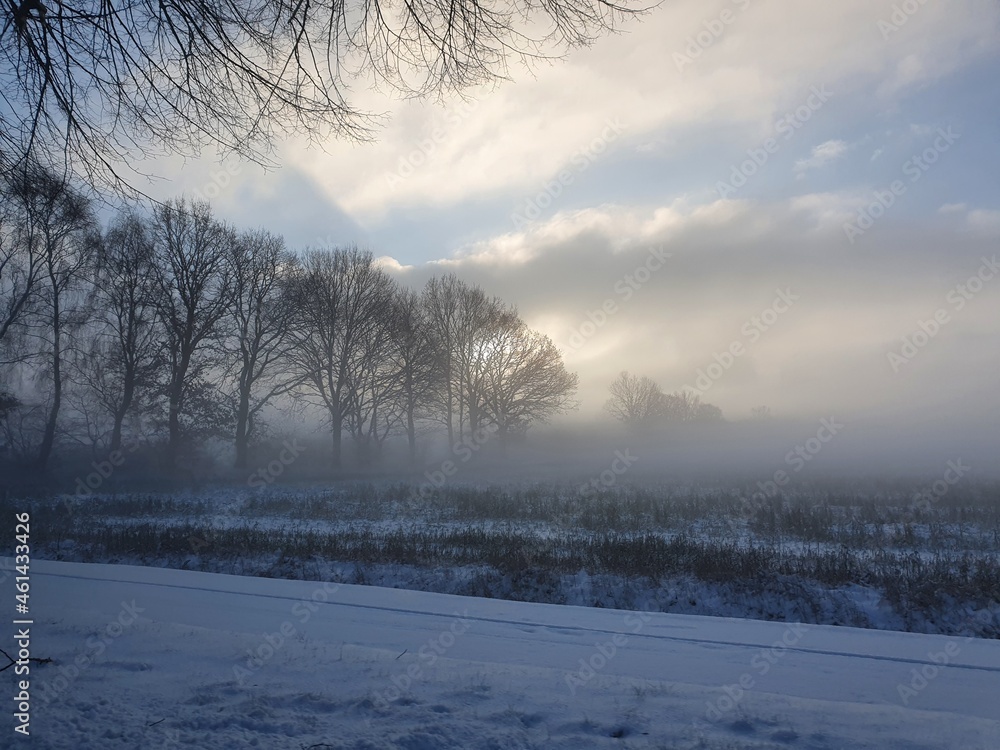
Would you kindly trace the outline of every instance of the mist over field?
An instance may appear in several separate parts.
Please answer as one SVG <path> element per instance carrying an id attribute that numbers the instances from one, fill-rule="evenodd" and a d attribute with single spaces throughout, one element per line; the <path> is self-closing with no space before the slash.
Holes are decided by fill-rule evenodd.
<path id="1" fill-rule="evenodd" d="M 64 750 L 289 750 L 790 750 L 1000 749 L 1000 192 L 1000 4 L 978 0 L 839 0 L 820 4 L 774 0 L 430 0 L 418 3 L 263 0 L 15 0 L 0 10 L 0 518 L 0 668 L 7 690 L 0 746 Z"/>

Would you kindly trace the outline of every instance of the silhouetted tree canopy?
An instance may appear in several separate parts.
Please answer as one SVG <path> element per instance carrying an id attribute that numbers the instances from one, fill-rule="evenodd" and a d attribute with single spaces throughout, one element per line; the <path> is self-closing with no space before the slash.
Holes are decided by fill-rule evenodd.
<path id="1" fill-rule="evenodd" d="M 267 415 L 327 422 L 332 439 L 331 466 L 340 467 L 343 439 L 352 439 L 358 465 L 376 463 L 389 439 L 405 436 L 411 463 L 418 460 L 417 436 L 448 426 L 448 444 L 495 429 L 501 441 L 574 406 L 577 375 L 567 372 L 560 352 L 547 337 L 529 328 L 512 306 L 451 274 L 430 279 L 422 293 L 396 282 L 370 251 L 351 246 L 288 252 L 281 237 L 266 230 L 239 231 L 214 217 L 210 204 L 177 199 L 156 205 L 151 212 L 123 211 L 102 230 L 88 198 L 74 190 L 70 181 L 45 170 L 0 173 L 0 316 L 0 459 L 30 460 L 41 471 L 73 445 L 111 456 L 149 445 L 164 468 L 189 470 L 221 443 L 234 445 L 236 468 L 243 469 L 267 429 Z"/>
<path id="2" fill-rule="evenodd" d="M 666 422 L 717 422 L 723 420 L 721 408 L 701 401 L 700 397 L 687 391 L 665 394 L 656 382 L 646 376 L 638 376 L 623 370 L 609 388 L 610 397 L 605 405 L 605 410 L 618 421 L 633 427 L 647 427 Z"/>
<path id="3" fill-rule="evenodd" d="M 662 414 L 664 395 L 659 386 L 651 379 L 646 376 L 638 376 L 623 370 L 610 387 L 610 397 L 605 406 L 605 410 L 615 418 L 627 424 L 648 424 L 660 418 Z"/>
<path id="4" fill-rule="evenodd" d="M 153 147 L 156 151 L 192 153 L 209 144 L 265 164 L 275 138 L 297 133 L 323 139 L 331 135 L 356 139 L 370 138 L 373 118 L 352 106 L 347 95 L 349 82 L 375 82 L 407 95 L 434 95 L 508 77 L 509 64 L 557 55 L 569 47 L 587 44 L 626 16 L 642 11 L 629 0 L 513 0 L 426 0 L 406 3 L 279 0 L 11 0 L 0 19 L 0 167 L 7 170 L 29 158 L 57 171 L 67 167 L 93 183 L 128 188 L 120 173 L 121 165 Z"/>

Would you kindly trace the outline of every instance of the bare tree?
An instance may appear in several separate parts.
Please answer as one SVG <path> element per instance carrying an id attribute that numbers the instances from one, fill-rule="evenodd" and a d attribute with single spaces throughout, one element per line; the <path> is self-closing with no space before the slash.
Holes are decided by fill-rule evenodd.
<path id="1" fill-rule="evenodd" d="M 425 312 L 429 338 L 442 379 L 443 388 L 440 394 L 441 411 L 447 432 L 449 446 L 454 444 L 455 414 L 457 395 L 455 385 L 455 349 L 458 338 L 459 314 L 462 283 L 453 273 L 440 277 L 433 277 L 426 284 L 422 297 L 423 307 Z"/>
<path id="2" fill-rule="evenodd" d="M 662 400 L 661 415 L 665 421 L 678 422 L 709 422 L 722 420 L 722 412 L 720 408 L 714 405 L 702 402 L 700 396 L 687 391 L 679 391 L 665 396 Z"/>
<path id="3" fill-rule="evenodd" d="M 4 172 L 0 188 L 0 348 L 9 341 L 9 337 L 28 310 L 35 297 L 43 265 L 42 239 L 39 224 L 28 215 L 31 208 L 30 192 L 26 193 L 31 184 L 30 173 L 20 172 Z"/>
<path id="4" fill-rule="evenodd" d="M 176 464 L 182 439 L 182 416 L 189 396 L 207 404 L 211 398 L 205 394 L 207 384 L 203 378 L 209 367 L 218 361 L 217 351 L 207 352 L 208 344 L 221 338 L 223 320 L 230 310 L 232 297 L 232 279 L 228 253 L 234 238 L 231 231 L 214 219 L 208 204 L 197 202 L 189 204 L 180 199 L 157 207 L 153 224 L 157 258 L 157 312 L 165 336 L 164 349 L 169 364 L 165 390 L 168 403 L 168 435 L 167 462 L 172 466 Z"/>
<path id="5" fill-rule="evenodd" d="M 390 355 L 399 372 L 398 399 L 407 441 L 409 457 L 411 464 L 416 462 L 417 419 L 421 412 L 429 408 L 440 393 L 443 382 L 442 373 L 442 360 L 436 354 L 427 317 L 427 309 L 421 297 L 412 290 L 401 290 L 397 295 L 394 303 L 393 340 Z"/>
<path id="6" fill-rule="evenodd" d="M 356 357 L 373 328 L 381 325 L 379 316 L 392 302 L 392 282 L 384 270 L 375 263 L 372 253 L 353 247 L 308 251 L 302 259 L 302 269 L 292 284 L 295 319 L 292 329 L 292 345 L 289 358 L 296 374 L 302 378 L 306 396 L 323 405 L 330 422 L 332 437 L 332 465 L 339 468 L 342 462 L 343 431 L 359 382 Z"/>
<path id="7" fill-rule="evenodd" d="M 693 421 L 701 405 L 700 397 L 688 391 L 682 391 L 663 396 L 661 400 L 660 415 L 665 421 L 682 422 Z"/>
<path id="8" fill-rule="evenodd" d="M 157 148 L 192 153 L 209 143 L 263 162 L 275 136 L 301 132 L 320 139 L 330 134 L 364 139 L 373 121 L 347 103 L 343 93 L 353 79 L 375 80 L 394 90 L 418 94 L 441 93 L 507 77 L 509 63 L 558 54 L 568 46 L 585 44 L 637 9 L 607 0 L 551 0 L 547 2 L 480 0 L 433 0 L 417 3 L 268 0 L 231 0 L 223 4 L 194 0 L 133 0 L 125 5 L 95 0 L 11 0 L 0 30 L 0 165 L 5 169 L 29 156 L 53 164 L 70 165 L 92 180 L 122 185 L 118 171 L 152 142 Z"/>
<path id="9" fill-rule="evenodd" d="M 525 323 L 516 318 L 505 318 L 495 330 L 485 350 L 483 366 L 483 406 L 487 416 L 496 425 L 501 445 L 505 445 L 510 434 L 528 429 L 533 422 L 542 421 L 573 406 L 572 397 L 578 386 L 578 377 L 565 369 L 560 352 L 548 337 L 529 329 Z"/>
<path id="10" fill-rule="evenodd" d="M 492 338 L 505 326 L 517 320 L 516 312 L 499 299 L 489 297 L 482 288 L 465 283 L 452 274 L 430 279 L 423 293 L 428 329 L 444 386 L 440 394 L 442 418 L 447 427 L 449 444 L 454 445 L 457 430 L 459 440 L 463 437 L 466 427 L 473 433 L 482 425 L 483 413 L 485 362 Z"/>
<path id="11" fill-rule="evenodd" d="M 96 329 L 89 349 L 81 354 L 77 369 L 87 391 L 111 418 L 111 432 L 108 449 L 115 452 L 121 448 L 125 421 L 141 402 L 140 397 L 150 395 L 160 368 L 163 364 L 161 330 L 157 325 L 157 281 L 154 243 L 150 227 L 144 219 L 134 212 L 120 214 L 105 233 L 100 245 L 95 277 Z"/>
<path id="12" fill-rule="evenodd" d="M 14 443 L 11 427 L 9 423 L 10 417 L 21 405 L 20 400 L 12 392 L 0 389 L 0 459 L 10 453 Z"/>
<path id="13" fill-rule="evenodd" d="M 696 410 L 694 416 L 693 421 L 702 422 L 718 422 L 723 421 L 723 412 L 718 406 L 707 403 L 701 403 Z"/>
<path id="14" fill-rule="evenodd" d="M 26 208 L 26 220 L 33 226 L 29 233 L 37 236 L 40 255 L 38 278 L 39 306 L 28 320 L 29 335 L 38 342 L 39 375 L 50 383 L 51 388 L 36 460 L 38 467 L 43 469 L 47 467 L 55 441 L 65 382 L 64 364 L 71 344 L 69 332 L 85 323 L 86 313 L 82 304 L 82 284 L 89 268 L 95 245 L 94 236 L 87 236 L 96 226 L 89 200 L 66 180 L 42 169 L 22 172 L 18 190 Z"/>
<path id="15" fill-rule="evenodd" d="M 480 287 L 463 284 L 459 289 L 459 305 L 457 319 L 457 328 L 452 355 L 455 361 L 456 387 L 459 397 L 459 417 L 460 439 L 464 434 L 464 428 L 467 421 L 470 434 L 476 434 L 481 427 L 486 416 L 486 400 L 488 361 L 495 350 L 498 338 L 516 327 L 520 322 L 514 309 L 497 297 L 490 298 Z"/>
<path id="16" fill-rule="evenodd" d="M 356 446 L 360 463 L 368 463 L 376 458 L 388 436 L 401 424 L 403 414 L 399 397 L 404 373 L 393 355 L 396 342 L 393 329 L 396 323 L 394 304 L 396 297 L 395 285 L 386 277 L 379 290 L 385 303 L 376 308 L 373 318 L 361 328 L 349 360 L 348 375 L 347 424 Z"/>
<path id="17" fill-rule="evenodd" d="M 283 369 L 288 363 L 286 358 L 293 343 L 290 328 L 295 312 L 288 296 L 287 284 L 294 274 L 296 259 L 286 251 L 281 237 L 264 230 L 241 233 L 229 247 L 229 261 L 232 271 L 232 325 L 229 338 L 230 363 L 229 368 L 235 381 L 236 419 L 235 440 L 235 466 L 245 469 L 250 443 L 260 411 L 275 398 L 292 390 L 301 381 Z"/>
<path id="18" fill-rule="evenodd" d="M 632 375 L 627 371 L 622 371 L 610 387 L 611 398 L 606 402 L 605 408 L 613 417 L 629 425 L 650 425 L 663 415 L 665 397 L 659 386 L 648 377 Z"/>

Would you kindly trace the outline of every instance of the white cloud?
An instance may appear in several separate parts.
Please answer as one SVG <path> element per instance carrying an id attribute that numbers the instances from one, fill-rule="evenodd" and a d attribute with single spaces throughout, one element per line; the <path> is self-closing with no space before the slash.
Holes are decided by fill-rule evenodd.
<path id="1" fill-rule="evenodd" d="M 472 111 L 448 124 L 446 109 L 416 102 L 396 103 L 390 109 L 391 125 L 369 146 L 330 143 L 328 156 L 296 145 L 288 150 L 289 158 L 312 176 L 338 205 L 367 227 L 380 221 L 390 210 L 412 207 L 444 208 L 466 200 L 531 195 L 573 161 L 573 155 L 597 138 L 609 119 L 620 118 L 626 132 L 600 158 L 608 161 L 646 147 L 667 155 L 679 148 L 678 130 L 737 125 L 751 144 L 770 134 L 776 118 L 799 103 L 811 86 L 828 85 L 838 97 L 888 81 L 879 94 L 888 104 L 907 91 L 997 46 L 992 34 L 998 9 L 976 11 L 984 17 L 970 25 L 972 0 L 962 3 L 965 8 L 928 6 L 887 44 L 875 29 L 881 11 L 866 0 L 819 4 L 753 3 L 689 66 L 678 72 L 673 59 L 717 12 L 694 0 L 678 0 L 628 24 L 626 34 L 604 38 L 590 48 L 574 51 L 565 62 L 537 69 L 535 79 L 514 71 L 515 83 L 473 93 L 481 103 Z M 436 124 L 442 136 L 411 175 L 389 187 L 389 177 L 434 134 Z M 370 97 L 371 109 L 385 109 L 385 102 Z"/>
<path id="2" fill-rule="evenodd" d="M 967 224 L 970 229 L 977 233 L 991 236 L 1000 235 L 1000 210 L 975 209 L 968 212 L 966 219 Z"/>
<path id="3" fill-rule="evenodd" d="M 569 366 L 579 369 L 584 403 L 601 405 L 608 383 L 623 366 L 654 377 L 669 391 L 681 386 L 740 334 L 742 324 L 769 304 L 777 285 L 802 290 L 802 301 L 705 398 L 734 414 L 766 402 L 785 414 L 823 408 L 920 410 L 954 397 L 955 362 L 962 362 L 963 391 L 996 405 L 994 365 L 983 342 L 996 333 L 995 311 L 1000 287 L 989 287 L 898 377 L 892 377 L 884 355 L 940 305 L 952 281 L 969 276 L 1000 230 L 1000 211 L 952 203 L 918 219 L 921 232 L 894 234 L 908 220 L 902 208 L 880 226 L 878 249 L 847 244 L 841 225 L 870 203 L 878 166 L 849 175 L 855 188 L 796 195 L 768 203 L 707 198 L 717 174 L 688 174 L 692 153 L 742 152 L 774 136 L 776 120 L 801 105 L 813 87 L 828 87 L 833 97 L 794 141 L 797 149 L 828 138 L 792 166 L 798 176 L 842 158 L 849 149 L 873 146 L 863 138 L 846 142 L 833 137 L 858 130 L 859 117 L 891 154 L 937 131 L 925 107 L 910 113 L 909 94 L 1000 48 L 1000 5 L 970 0 L 925 5 L 886 43 L 875 26 L 886 7 L 863 0 L 814 3 L 751 2 L 683 71 L 673 61 L 729 0 L 706 5 L 695 0 L 674 0 L 627 27 L 628 33 L 605 38 L 530 76 L 512 69 L 513 83 L 473 92 L 475 105 L 393 101 L 357 85 L 351 95 L 352 105 L 389 114 L 388 124 L 369 145 L 331 142 L 322 153 L 295 139 L 280 145 L 285 170 L 272 175 L 248 168 L 224 187 L 213 202 L 228 219 L 284 232 L 293 248 L 316 239 L 382 241 L 380 252 L 395 252 L 426 226 L 443 248 L 435 261 L 379 257 L 386 270 L 414 285 L 447 268 L 518 304 L 528 321 L 565 347 L 572 331 L 609 297 L 622 309 L 579 350 L 565 352 Z M 590 151 L 610 182 L 568 206 L 554 202 L 542 219 L 513 231 L 485 234 L 474 221 L 493 226 L 564 170 L 582 173 L 573 158 Z M 674 257 L 627 303 L 616 296 L 615 282 L 636 268 L 652 246 L 664 244 Z M 216 184 L 215 165 L 171 163 L 149 171 L 175 177 L 161 197 Z M 469 226 L 439 228 L 462 214 L 445 210 L 471 204 Z M 609 120 L 623 124 L 621 136 L 601 139 Z M 612 169 L 618 161 L 645 162 L 635 173 Z M 480 238 L 452 251 L 453 236 Z"/>
<path id="4" fill-rule="evenodd" d="M 942 205 L 938 210 L 939 214 L 959 217 L 962 223 L 960 226 L 978 236 L 992 237 L 1000 235 L 1000 210 L 994 209 L 971 209 L 964 203 L 948 203 Z"/>
<path id="5" fill-rule="evenodd" d="M 818 145 L 813 148 L 810 157 L 796 161 L 794 167 L 794 171 L 798 173 L 804 172 L 810 169 L 818 169 L 837 159 L 847 152 L 848 148 L 848 144 L 844 141 L 840 140 L 830 140 Z"/>
<path id="6" fill-rule="evenodd" d="M 723 226 L 745 216 L 748 206 L 744 201 L 718 200 L 710 204 L 690 205 L 684 197 L 667 206 L 645 207 L 606 205 L 575 211 L 559 212 L 547 220 L 533 222 L 523 229 L 464 245 L 447 257 L 430 261 L 431 265 L 455 268 L 472 266 L 495 270 L 525 265 L 545 254 L 546 249 L 583 241 L 589 236 L 608 238 L 608 250 L 613 254 L 632 253 L 636 247 L 647 247 L 651 244 L 668 240 L 693 227 Z"/>
<path id="7" fill-rule="evenodd" d="M 375 258 L 374 262 L 390 273 L 398 273 L 412 270 L 415 266 L 401 264 L 398 260 L 390 256 L 383 255 Z"/>
<path id="8" fill-rule="evenodd" d="M 636 153 L 657 154 L 664 154 L 671 148 L 676 147 L 676 139 L 669 139 L 661 137 L 636 145 L 634 149 Z"/>
<path id="9" fill-rule="evenodd" d="M 870 201 L 870 195 L 855 191 L 840 191 L 836 192 L 812 193 L 792 197 L 788 201 L 788 207 L 792 212 L 806 215 L 815 222 L 818 229 L 835 229 L 841 233 L 843 223 L 856 217 L 856 210 Z"/>
<path id="10" fill-rule="evenodd" d="M 991 312 L 1000 300 L 1000 285 L 984 288 L 976 302 L 952 317 L 947 333 L 920 352 L 919 360 L 897 377 L 885 356 L 942 304 L 955 278 L 965 278 L 981 265 L 982 241 L 971 235 L 956 237 L 948 228 L 924 230 L 918 243 L 906 230 L 896 236 L 887 224 L 877 253 L 851 247 L 844 240 L 838 220 L 860 197 L 849 193 L 821 193 L 768 204 L 723 200 L 694 206 L 684 199 L 660 206 L 607 206 L 559 215 L 526 230 L 484 240 L 447 259 L 406 270 L 400 276 L 417 287 L 443 266 L 517 305 L 529 324 L 550 336 L 563 351 L 568 366 L 580 374 L 583 411 L 596 411 L 606 398 L 607 385 L 622 368 L 651 376 L 667 390 L 680 389 L 736 339 L 748 346 L 747 354 L 704 395 L 730 415 L 766 402 L 787 415 L 804 415 L 827 408 L 843 413 L 912 413 L 913 403 L 944 408 L 949 394 L 942 386 L 957 361 L 963 361 L 970 403 L 996 403 L 993 366 L 980 355 L 982 333 L 997 330 Z M 743 334 L 743 326 L 770 305 L 778 289 L 791 289 L 801 299 L 754 343 Z M 615 284 L 639 268 L 655 246 L 672 255 L 630 298 L 622 295 Z M 573 336 L 609 298 L 618 309 L 579 346 L 573 347 Z M 820 217 L 820 232 L 802 223 L 803 216 Z"/>

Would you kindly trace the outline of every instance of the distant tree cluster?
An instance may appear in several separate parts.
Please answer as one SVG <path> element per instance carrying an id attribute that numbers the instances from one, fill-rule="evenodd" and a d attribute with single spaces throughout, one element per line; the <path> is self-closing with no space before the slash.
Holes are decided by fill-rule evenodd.
<path id="1" fill-rule="evenodd" d="M 701 402 L 700 397 L 684 391 L 667 394 L 649 377 L 635 375 L 623 370 L 610 387 L 610 397 L 606 403 L 605 410 L 620 422 L 633 426 L 649 426 L 669 422 L 677 423 L 690 422 L 717 422 L 723 419 L 721 409 L 714 405 Z"/>
<path id="2" fill-rule="evenodd" d="M 46 467 L 59 446 L 89 446 L 96 451 L 115 451 L 138 440 L 162 443 L 165 464 L 175 467 L 209 438 L 232 440 L 237 466 L 246 466 L 250 448 L 262 432 L 265 406 L 322 416 L 332 434 L 331 465 L 341 465 L 343 445 L 350 438 L 361 461 L 376 461 L 389 436 L 405 436 L 412 459 L 421 431 L 437 423 L 452 441 L 482 428 L 494 428 L 501 441 L 571 406 L 578 379 L 563 366 L 561 354 L 547 337 L 529 329 L 513 307 L 452 275 L 432 278 L 420 293 L 396 283 L 369 252 L 353 247 L 288 251 L 282 238 L 265 230 L 240 231 L 216 219 L 207 203 L 173 200 L 146 213 L 128 209 L 102 228 L 89 201 L 66 182 L 39 168 L 0 184 L 0 452 Z"/>

